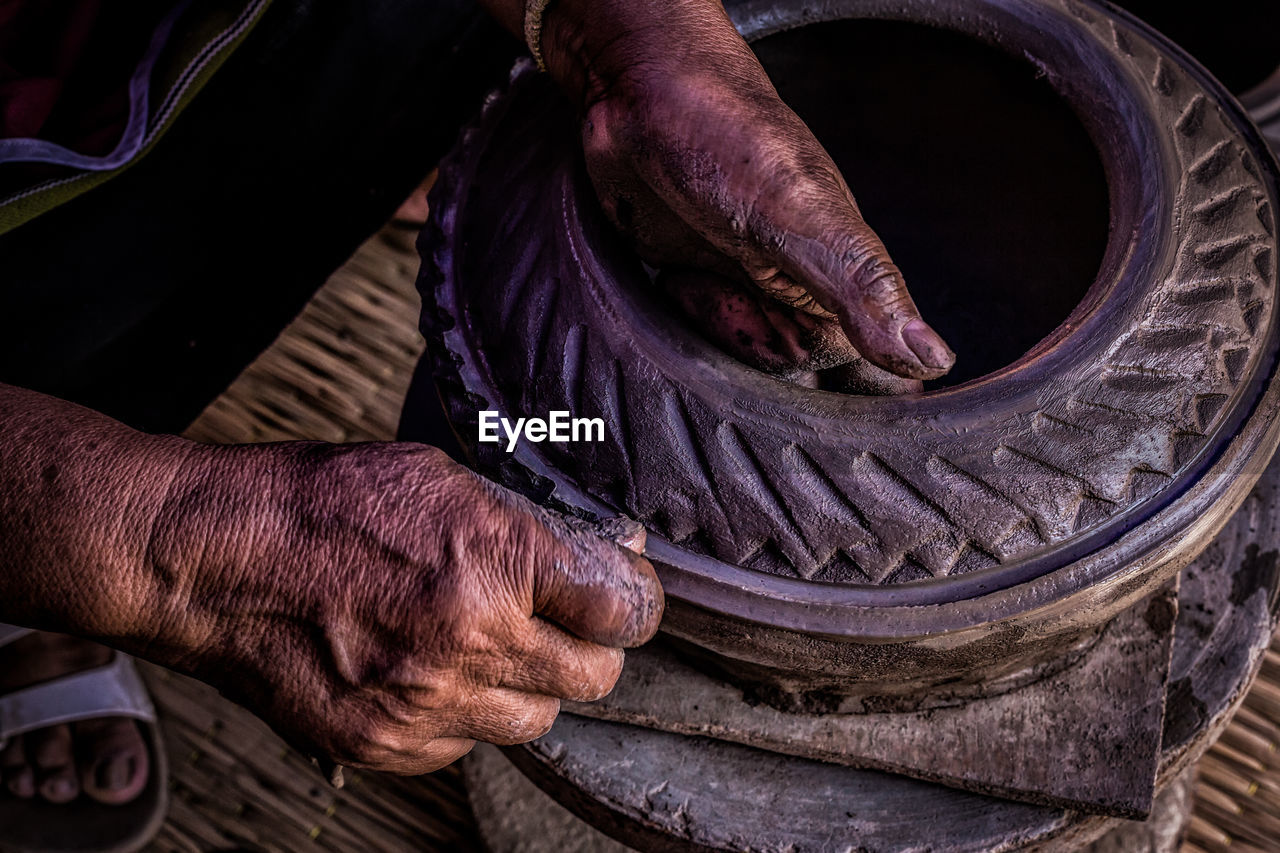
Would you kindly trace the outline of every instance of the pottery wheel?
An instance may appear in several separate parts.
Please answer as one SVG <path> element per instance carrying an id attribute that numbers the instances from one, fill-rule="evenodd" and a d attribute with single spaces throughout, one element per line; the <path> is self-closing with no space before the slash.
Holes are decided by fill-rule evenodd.
<path id="1" fill-rule="evenodd" d="M 671 313 L 636 258 L 604 220 L 581 161 L 575 114 L 547 79 L 522 63 L 441 167 L 422 247 L 423 329 L 439 394 L 477 469 L 551 507 L 588 517 L 626 513 L 651 530 L 648 552 L 669 595 L 662 642 L 633 656 L 616 693 L 598 705 L 570 709 L 547 737 L 509 754 L 538 785 L 593 825 L 634 845 L 667 849 L 938 849 L 1001 849 L 1041 844 L 1075 850 L 1131 818 L 1170 813 L 1180 777 L 1218 732 L 1257 666 L 1275 619 L 1278 468 L 1267 466 L 1280 440 L 1277 305 L 1277 165 L 1263 138 L 1231 95 L 1168 40 L 1112 7 L 1083 0 L 820 0 L 729 0 L 727 8 L 785 94 L 844 169 L 876 165 L 851 183 L 870 205 L 910 195 L 906 182 L 935 156 L 982 162 L 973 190 L 1035 162 L 1005 146 L 1022 131 L 971 123 L 979 142 L 904 156 L 897 136 L 880 146 L 850 109 L 832 109 L 833 94 L 853 106 L 877 95 L 850 58 L 873 55 L 886 67 L 925 43 L 928 57 L 972 57 L 991 79 L 956 96 L 970 110 L 995 91 L 1041 105 L 1003 113 L 1036 118 L 1037 151 L 1069 174 L 1051 211 L 1071 219 L 1069 196 L 1090 207 L 1092 179 L 1101 174 L 1107 221 L 1067 231 L 1025 202 L 1013 177 L 991 209 L 1019 211 L 1004 227 L 1018 232 L 985 268 L 973 246 L 1000 246 L 998 231 L 936 251 L 950 299 L 931 306 L 927 266 L 911 282 L 953 336 L 983 325 L 968 315 L 985 295 L 1012 340 L 961 341 L 972 375 L 913 396 L 874 398 L 794 385 L 736 362 Z M 486 446 L 474 439 L 481 409 L 516 418 L 562 411 L 602 420 L 605 435 L 594 444 Z M 921 195 L 883 225 L 891 251 L 980 216 L 977 204 L 918 222 L 948 192 L 925 180 Z M 888 73 L 885 86 L 916 74 L 910 58 Z M 1028 79 L 1001 87 L 1015 65 Z"/>
<path id="2" fill-rule="evenodd" d="M 753 370 L 714 348 L 661 304 L 642 266 L 605 223 L 581 162 L 575 116 L 548 80 L 522 65 L 440 170 L 420 281 L 434 376 L 454 426 L 482 472 L 561 510 L 589 515 L 627 514 L 651 530 L 649 553 L 669 595 L 665 632 L 700 648 L 722 669 L 805 704 L 828 694 L 910 703 L 931 692 L 976 696 L 1056 664 L 1110 621 L 1167 582 L 1230 517 L 1280 442 L 1280 389 L 1270 382 L 1276 366 L 1277 168 L 1264 142 L 1231 96 L 1172 46 L 1134 20 L 1075 0 L 960 0 L 904 5 L 886 0 L 830 0 L 817 6 L 762 1 L 730 3 L 731 14 L 798 102 L 798 56 L 836 56 L 859 24 L 945 33 L 967 51 L 1032 58 L 1042 96 L 1074 108 L 1108 180 L 1110 225 L 1096 278 L 1056 327 L 1005 366 L 959 385 L 899 398 L 875 398 L 800 387 Z M 604 421 L 602 441 L 569 445 L 524 443 L 514 450 L 476 443 L 478 412 L 487 409 L 515 418 L 560 410 Z M 1029 271 L 1010 290 L 1054 290 L 1053 276 Z M 826 120 L 833 151 L 854 129 Z M 837 61 L 825 63 L 820 80 L 839 73 Z"/>
<path id="3" fill-rule="evenodd" d="M 1141 824 L 959 791 L 897 775 L 805 759 L 720 740 L 735 733 L 715 730 L 697 738 L 566 713 L 547 736 L 528 746 L 507 750 L 508 756 L 546 792 L 590 824 L 641 849 L 708 850 L 883 851 L 914 850 L 1004 850 L 1044 843 L 1043 849 L 1075 851 L 1104 833 Z M 1170 798 L 1184 803 L 1187 793 L 1175 783 L 1224 727 L 1259 665 L 1274 631 L 1280 595 L 1280 465 L 1273 465 L 1226 528 L 1180 576 L 1173 654 L 1158 764 L 1160 789 L 1150 829 L 1172 820 L 1164 811 Z M 984 733 L 989 747 L 1043 758 L 1027 745 L 1038 736 L 1016 729 Z M 709 691 L 699 676 L 683 677 L 676 670 L 673 687 L 689 685 L 695 697 Z M 507 807 L 499 802 L 476 810 L 483 824 L 493 824 Z M 544 850 L 530 840 L 521 848 L 510 837 L 494 850 Z M 504 772 L 487 759 L 488 776 Z M 1153 850 L 1174 850 L 1173 837 Z M 482 768 L 472 767 L 467 774 L 473 781 Z M 1062 765 L 1064 776 L 1081 770 Z M 727 728 L 744 722 L 729 716 Z M 1185 818 L 1185 807 L 1168 809 Z M 490 783 L 471 781 L 473 791 Z M 524 798 L 539 801 L 525 788 Z"/>

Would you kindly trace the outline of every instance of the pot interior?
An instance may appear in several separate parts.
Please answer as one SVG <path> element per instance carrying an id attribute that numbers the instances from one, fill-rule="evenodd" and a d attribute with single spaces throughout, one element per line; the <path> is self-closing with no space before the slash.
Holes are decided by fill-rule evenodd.
<path id="1" fill-rule="evenodd" d="M 842 170 L 865 216 L 901 268 L 922 314 L 958 353 L 954 371 L 930 387 L 944 387 L 982 376 L 1013 363 L 1066 319 L 1095 281 L 1107 244 L 1109 217 L 1108 189 L 1101 160 L 1082 123 L 1032 66 L 962 34 L 896 21 L 848 20 L 815 24 L 763 38 L 752 45 L 785 101 L 805 120 Z"/>

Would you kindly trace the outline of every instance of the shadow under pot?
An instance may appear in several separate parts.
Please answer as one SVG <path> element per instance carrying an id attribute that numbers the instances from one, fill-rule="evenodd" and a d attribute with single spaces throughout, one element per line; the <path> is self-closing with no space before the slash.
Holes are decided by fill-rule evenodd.
<path id="1" fill-rule="evenodd" d="M 856 0 L 803 3 L 730 2 L 727 7 L 784 96 L 828 148 L 906 276 L 922 312 L 959 353 L 953 376 L 919 394 L 886 399 L 805 388 L 754 370 L 709 344 L 654 288 L 642 264 L 605 222 L 582 164 L 575 112 L 546 77 L 521 64 L 441 169 L 421 247 L 424 330 L 440 395 L 478 470 L 551 506 L 586 515 L 627 514 L 650 529 L 649 550 L 669 597 L 664 631 L 703 664 L 777 695 L 832 695 L 908 704 L 1006 690 L 1063 664 L 1119 613 L 1171 578 L 1208 543 L 1248 493 L 1276 449 L 1276 166 L 1261 137 L 1229 94 L 1173 45 L 1134 18 L 1070 0 L 954 0 L 925 4 Z M 562 411 L 604 422 L 602 441 L 506 446 L 476 442 L 482 409 L 513 419 Z"/>

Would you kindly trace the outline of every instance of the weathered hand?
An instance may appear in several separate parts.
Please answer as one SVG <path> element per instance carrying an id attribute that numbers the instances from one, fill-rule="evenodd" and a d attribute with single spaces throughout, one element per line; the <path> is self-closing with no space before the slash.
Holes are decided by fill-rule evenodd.
<path id="1" fill-rule="evenodd" d="M 632 239 L 647 263 L 677 274 L 676 297 L 712 337 L 740 356 L 777 371 L 779 365 L 822 369 L 862 357 L 889 372 L 914 379 L 934 379 L 949 370 L 955 356 L 919 315 L 898 270 L 860 212 L 837 167 L 800 119 L 783 102 L 716 0 L 670 0 L 664 3 L 557 0 L 549 13 L 543 44 L 550 70 L 584 97 L 583 142 L 587 165 L 607 215 Z M 759 304 L 760 292 L 795 310 L 781 311 Z"/>
<path id="2" fill-rule="evenodd" d="M 643 643 L 656 632 L 664 601 L 649 562 L 578 523 L 573 525 L 468 472 L 434 449 L 410 444 L 284 445 L 197 449 L 182 466 L 156 522 L 147 556 L 159 576 L 170 580 L 162 612 L 170 615 L 139 652 L 207 680 L 258 713 L 296 746 L 345 764 L 407 774 L 431 771 L 463 755 L 478 740 L 510 745 L 540 736 L 552 725 L 562 699 L 590 701 L 607 693 L 621 671 L 622 648 Z M 629 524 L 613 531 L 613 539 L 642 550 L 643 528 Z"/>

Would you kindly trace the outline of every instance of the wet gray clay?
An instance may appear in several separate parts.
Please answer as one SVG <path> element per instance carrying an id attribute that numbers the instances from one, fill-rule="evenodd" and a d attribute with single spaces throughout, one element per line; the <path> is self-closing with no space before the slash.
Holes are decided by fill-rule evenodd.
<path id="1" fill-rule="evenodd" d="M 1014 58 L 1075 113 L 1104 176 L 1109 218 L 1094 279 L 1056 324 L 978 377 L 909 397 L 877 398 L 802 387 L 741 365 L 685 326 L 601 214 L 581 162 L 576 117 L 548 79 L 521 63 L 441 169 L 421 247 L 424 325 L 434 377 L 453 424 L 480 471 L 562 511 L 592 518 L 623 514 L 642 521 L 669 601 L 662 644 L 645 652 L 608 702 L 564 717 L 548 737 L 511 755 L 533 780 L 595 826 L 642 849 L 794 849 L 1078 849 L 1117 824 L 1182 797 L 1173 786 L 1215 736 L 1255 672 L 1276 611 L 1276 471 L 1259 483 L 1280 439 L 1280 387 L 1276 387 L 1277 167 L 1264 139 L 1232 97 L 1170 43 L 1134 19 L 1086 0 L 730 0 L 728 11 L 788 92 L 822 85 L 823 74 L 785 78 L 839 47 L 840 37 L 805 38 L 859 18 L 956 34 Z M 480 410 L 515 418 L 561 410 L 605 422 L 603 441 L 581 444 L 476 445 Z M 1171 849 L 1178 822 L 1165 820 L 1142 837 L 1150 849 Z M 1059 287 L 1031 274 L 1008 291 Z M 1269 110 L 1265 86 L 1250 95 L 1255 116 Z"/>
<path id="2" fill-rule="evenodd" d="M 1228 525 L 1180 575 L 1172 658 L 1165 689 L 1156 774 L 1157 795 L 1145 823 L 966 792 L 892 774 L 801 758 L 798 744 L 811 756 L 843 746 L 826 739 L 829 733 L 861 722 L 800 715 L 772 725 L 766 741 L 742 737 L 765 712 L 744 701 L 718 704 L 719 724 L 694 737 L 673 735 L 674 724 L 607 722 L 566 713 L 547 737 L 508 754 L 545 791 L 589 823 L 641 850 L 793 850 L 809 853 L 918 850 L 965 851 L 1032 849 L 1039 851 L 1123 850 L 1176 851 L 1180 827 L 1188 817 L 1186 781 L 1195 762 L 1223 730 L 1259 667 L 1274 630 L 1280 594 L 1280 465 L 1273 465 Z M 504 769 L 488 760 L 468 766 L 468 781 L 483 833 L 495 852 L 521 850 L 536 853 L 554 848 L 528 834 L 517 840 L 502 818 L 509 808 L 506 799 L 493 800 L 495 784 L 521 808 L 537 810 L 537 819 L 520 821 L 527 828 L 545 819 L 556 819 L 566 843 L 591 836 L 546 807 L 546 795 L 515 784 Z M 1066 732 L 1060 729 L 1062 747 L 1046 747 L 1032 719 L 1012 724 L 996 714 L 971 709 L 970 737 L 994 755 L 1000 751 L 1059 772 L 1062 784 L 1084 786 L 1094 779 L 1099 793 L 1117 790 L 1128 772 L 1117 766 L 1117 778 L 1101 779 L 1096 768 L 1082 766 Z M 692 694 L 683 701 L 694 706 L 733 688 L 680 677 L 671 673 Z M 1101 707 L 1079 724 L 1104 726 L 1124 717 Z M 894 731 L 896 723 L 880 721 L 886 748 L 911 746 Z M 1114 765 L 1125 764 L 1144 747 L 1116 747 Z M 649 712 L 680 717 L 681 706 L 657 701 Z M 1140 621 L 1167 628 L 1161 615 L 1144 607 Z M 978 758 L 965 767 L 970 774 L 1001 761 Z M 794 738 L 788 754 L 777 753 L 778 740 Z M 943 719 L 938 734 L 945 740 L 953 723 Z M 699 725 L 697 713 L 683 715 L 689 729 Z M 927 735 L 934 722 L 915 721 Z M 795 736 L 808 727 L 809 738 Z M 608 708 L 593 715 L 612 716 Z"/>
<path id="3" fill-rule="evenodd" d="M 1025 58 L 1080 116 L 1107 173 L 1111 232 L 1096 280 L 1067 320 L 1010 366 L 956 387 L 891 400 L 801 388 L 738 364 L 680 323 L 656 296 L 641 265 L 606 226 L 580 162 L 575 118 L 548 80 L 522 65 L 440 171 L 420 284 L 436 379 L 460 436 L 474 440 L 479 409 L 517 416 L 562 410 L 605 420 L 605 441 L 591 444 L 522 444 L 513 455 L 496 445 L 472 446 L 479 469 L 562 509 L 602 516 L 620 512 L 643 521 L 670 602 L 665 631 L 699 648 L 723 670 L 791 692 L 822 690 L 904 697 L 958 678 L 978 690 L 1054 660 L 1175 574 L 1229 517 L 1263 469 L 1277 443 L 1275 355 L 1276 174 L 1270 153 L 1235 101 L 1156 34 L 1089 4 L 1056 0 L 956 0 L 929 2 L 732 3 L 735 20 L 750 39 L 852 16 L 900 20 L 966 34 Z"/>

